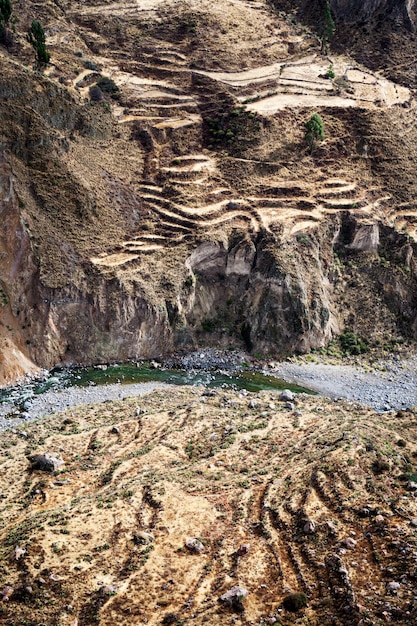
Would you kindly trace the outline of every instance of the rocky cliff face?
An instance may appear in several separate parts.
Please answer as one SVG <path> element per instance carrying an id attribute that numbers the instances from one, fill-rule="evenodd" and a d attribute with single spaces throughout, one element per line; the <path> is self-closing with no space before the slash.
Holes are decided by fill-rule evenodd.
<path id="1" fill-rule="evenodd" d="M 415 8 L 416 4 L 415 0 L 331 0 L 331 7 L 337 17 L 347 23 L 364 22 L 378 18 L 390 18 L 398 21 L 410 29 L 414 29 Z"/>
<path id="2" fill-rule="evenodd" d="M 18 321 L 16 312 L 22 309 L 22 316 L 27 322 L 28 308 L 27 296 L 31 293 L 31 285 L 36 273 L 36 268 L 31 249 L 29 235 L 19 208 L 14 189 L 11 167 L 4 154 L 0 152 L 0 219 L 2 225 L 0 239 L 0 381 L 10 382 L 25 372 L 37 370 L 36 366 L 29 357 L 29 344 L 25 342 L 25 333 Z"/>
<path id="3" fill-rule="evenodd" d="M 150 357 L 197 348 L 202 345 L 243 346 L 254 353 L 282 356 L 295 351 L 304 352 L 324 346 L 348 324 L 360 334 L 367 335 L 369 319 L 374 331 L 385 327 L 387 334 L 395 332 L 400 318 L 405 335 L 417 335 L 417 319 L 415 246 L 406 238 L 375 223 L 362 226 L 350 218 L 339 216 L 312 233 L 287 243 L 267 233 L 252 237 L 243 233 L 226 243 L 222 241 L 207 241 L 198 245 L 185 260 L 183 271 L 187 277 L 176 290 L 158 300 L 139 282 L 108 276 L 88 266 L 75 274 L 73 283 L 53 288 L 43 282 L 38 259 L 33 254 L 29 233 L 13 189 L 13 178 L 8 160 L 1 155 L 1 210 L 5 227 L 2 248 L 3 343 L 1 370 L 2 381 L 7 381 L 37 365 L 50 367 L 56 364 L 86 363 Z M 391 257 L 392 264 L 384 258 L 383 270 L 378 250 Z"/>

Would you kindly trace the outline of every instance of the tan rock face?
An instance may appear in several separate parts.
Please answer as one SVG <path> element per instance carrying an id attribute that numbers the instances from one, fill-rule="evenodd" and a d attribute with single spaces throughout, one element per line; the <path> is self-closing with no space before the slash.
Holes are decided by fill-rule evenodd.
<path id="1" fill-rule="evenodd" d="M 27 349 L 24 343 L 24 335 L 19 327 L 14 311 L 17 306 L 23 291 L 28 287 L 35 271 L 30 245 L 30 239 L 19 210 L 13 184 L 13 177 L 11 167 L 4 153 L 0 152 L 0 219 L 2 227 L 0 233 L 0 381 L 10 382 L 27 372 L 36 370 L 36 366 L 29 357 Z M 22 306 L 26 305 L 23 298 Z"/>

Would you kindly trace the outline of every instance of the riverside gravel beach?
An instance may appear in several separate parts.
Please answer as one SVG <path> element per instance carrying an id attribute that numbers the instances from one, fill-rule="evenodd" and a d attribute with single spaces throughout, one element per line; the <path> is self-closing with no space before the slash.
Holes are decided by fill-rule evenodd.
<path id="1" fill-rule="evenodd" d="M 410 358 L 385 360 L 371 371 L 363 366 L 354 365 L 296 362 L 285 362 L 276 364 L 263 371 L 284 379 L 289 382 L 311 389 L 321 395 L 333 398 L 340 398 L 382 411 L 400 410 L 417 405 L 417 355 Z M 0 404 L 0 429 L 9 428 L 26 421 L 31 421 L 43 416 L 64 411 L 70 407 L 104 402 L 142 395 L 156 389 L 164 388 L 169 389 L 169 385 L 157 381 L 144 383 L 93 385 L 86 387 L 75 386 L 58 390 L 51 390 L 39 395 L 33 396 L 26 404 L 20 418 L 7 418 L 14 406 L 11 402 Z M 202 366 L 197 355 L 192 361 L 192 366 Z M 213 353 L 209 353 L 211 365 L 215 364 Z M 223 354 L 221 364 L 225 365 L 225 358 Z M 207 357 L 207 353 L 201 356 Z"/>

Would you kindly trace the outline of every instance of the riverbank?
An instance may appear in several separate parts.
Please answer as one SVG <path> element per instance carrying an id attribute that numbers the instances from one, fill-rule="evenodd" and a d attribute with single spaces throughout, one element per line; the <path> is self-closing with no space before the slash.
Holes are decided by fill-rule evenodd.
<path id="1" fill-rule="evenodd" d="M 371 371 L 368 366 L 349 364 L 332 364 L 321 362 L 310 363 L 301 358 L 297 361 L 289 361 L 270 365 L 266 368 L 260 368 L 259 363 L 246 363 L 245 357 L 250 361 L 249 357 L 240 353 L 227 354 L 216 350 L 207 350 L 194 353 L 179 361 L 170 361 L 169 366 L 181 366 L 188 372 L 212 368 L 240 371 L 243 366 L 259 370 L 263 369 L 264 374 L 283 379 L 289 384 L 295 384 L 332 398 L 341 398 L 380 411 L 400 410 L 417 405 L 417 356 L 380 361 Z M 171 386 L 159 381 L 132 383 L 94 384 L 84 387 L 74 386 L 50 390 L 38 395 L 34 395 L 24 402 L 22 410 L 17 409 L 16 403 L 10 402 L 0 404 L 0 431 L 23 423 L 35 420 L 42 416 L 65 411 L 69 408 L 81 405 L 95 404 L 132 397 L 140 396 L 157 388 L 169 389 Z"/>
<path id="2" fill-rule="evenodd" d="M 369 367 L 357 365 L 329 364 L 324 363 L 288 362 L 278 364 L 270 369 L 277 376 L 284 378 L 290 382 L 304 386 L 326 396 L 343 398 L 380 411 L 398 410 L 417 405 L 417 356 L 405 359 L 393 359 L 381 361 L 370 372 Z"/>

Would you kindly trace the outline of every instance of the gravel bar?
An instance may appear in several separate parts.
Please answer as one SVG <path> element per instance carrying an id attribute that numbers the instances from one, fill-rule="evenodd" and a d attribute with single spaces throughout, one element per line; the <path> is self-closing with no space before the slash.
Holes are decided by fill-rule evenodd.
<path id="1" fill-rule="evenodd" d="M 409 359 L 391 360 L 376 364 L 378 369 L 367 371 L 362 367 L 356 366 L 313 363 L 282 363 L 272 370 L 274 374 L 289 381 L 311 389 L 328 396 L 344 398 L 381 411 L 398 410 L 410 407 L 417 406 L 417 355 Z"/>
<path id="2" fill-rule="evenodd" d="M 43 416 L 61 412 L 71 407 L 121 399 L 133 396 L 140 396 L 155 389 L 170 388 L 167 384 L 159 382 L 147 382 L 143 383 L 98 385 L 93 385 L 86 387 L 78 387 L 74 386 L 67 389 L 55 391 L 48 391 L 42 394 L 34 396 L 30 400 L 26 411 L 21 414 L 22 418 L 5 419 L 6 415 L 15 408 L 13 403 L 0 404 L 0 430 L 10 428 L 22 423 L 34 420 Z"/>

